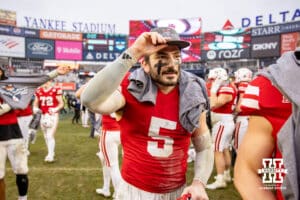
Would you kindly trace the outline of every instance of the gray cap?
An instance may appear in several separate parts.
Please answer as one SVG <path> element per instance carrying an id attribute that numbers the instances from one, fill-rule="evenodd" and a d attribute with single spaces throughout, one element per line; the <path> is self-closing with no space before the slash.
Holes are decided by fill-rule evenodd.
<path id="1" fill-rule="evenodd" d="M 156 32 L 163 36 L 164 38 L 168 38 L 167 44 L 170 45 L 175 45 L 182 49 L 191 45 L 190 44 L 188 41 L 182 40 L 180 39 L 179 35 L 174 29 L 167 27 L 158 27 L 156 28 L 151 29 L 151 32 Z"/>

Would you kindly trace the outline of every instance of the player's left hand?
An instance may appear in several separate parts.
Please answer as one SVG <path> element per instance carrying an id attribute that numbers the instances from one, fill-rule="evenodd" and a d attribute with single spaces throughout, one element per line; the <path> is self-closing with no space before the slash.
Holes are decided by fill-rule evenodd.
<path id="1" fill-rule="evenodd" d="M 182 196 L 187 195 L 185 194 L 189 194 L 191 195 L 190 199 L 193 200 L 209 200 L 207 193 L 206 193 L 204 185 L 201 182 L 197 181 L 193 181 L 192 185 L 189 186 L 185 188 L 182 194 Z"/>

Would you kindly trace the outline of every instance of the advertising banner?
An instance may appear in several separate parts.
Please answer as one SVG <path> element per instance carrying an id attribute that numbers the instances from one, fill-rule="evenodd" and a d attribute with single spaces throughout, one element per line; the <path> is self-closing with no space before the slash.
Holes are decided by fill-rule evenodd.
<path id="1" fill-rule="evenodd" d="M 202 50 L 208 51 L 211 50 L 215 50 L 236 49 L 241 49 L 248 48 L 250 47 L 251 37 L 250 32 L 251 34 L 250 28 L 246 28 L 248 29 L 237 29 L 223 30 L 212 32 L 207 32 L 202 35 L 204 35 L 203 39 Z"/>
<path id="2" fill-rule="evenodd" d="M 45 39 L 62 40 L 82 41 L 82 33 L 68 32 L 52 31 L 44 30 L 40 30 L 40 38 Z"/>
<path id="3" fill-rule="evenodd" d="M 12 36 L 0 35 L 0 56 L 17 57 L 25 57 L 25 38 L 21 37 Z"/>
<path id="4" fill-rule="evenodd" d="M 293 32 L 295 33 L 290 33 L 282 34 L 281 37 L 281 48 L 280 53 L 281 55 L 286 52 L 289 51 L 294 51 L 296 49 L 297 41 L 300 40 L 300 32 Z"/>
<path id="5" fill-rule="evenodd" d="M 120 53 L 122 52 L 116 52 L 108 51 L 110 52 L 104 51 L 83 51 L 83 60 L 88 61 L 99 61 L 108 62 L 113 61 L 122 54 Z"/>
<path id="6" fill-rule="evenodd" d="M 10 32 L 11 26 L 1 25 L 0 26 L 0 34 L 10 35 Z"/>
<path id="7" fill-rule="evenodd" d="M 250 49 L 248 48 L 244 48 L 246 49 L 232 49 L 220 50 L 216 50 L 202 51 L 202 60 L 208 61 L 213 60 L 226 60 L 237 59 L 241 59 L 250 58 Z"/>
<path id="8" fill-rule="evenodd" d="M 273 36 L 257 37 L 252 38 L 251 53 L 251 58 L 255 58 L 272 57 L 276 57 L 280 55 L 280 35 L 271 35 Z"/>
<path id="9" fill-rule="evenodd" d="M 300 21 L 295 21 L 295 22 L 280 24 L 269 26 L 256 27 L 252 28 L 251 35 L 253 37 L 264 36 L 277 34 L 293 32 L 297 32 L 300 31 Z"/>
<path id="10" fill-rule="evenodd" d="M 59 87 L 63 90 L 73 91 L 76 90 L 76 83 L 72 82 L 61 82 L 59 83 L 58 83 L 55 85 Z"/>
<path id="11" fill-rule="evenodd" d="M 0 25 L 0 34 L 12 35 L 19 36 L 24 36 L 24 29 L 16 27 L 3 25 Z"/>
<path id="12" fill-rule="evenodd" d="M 83 37 L 83 49 L 86 50 L 91 51 L 110 52 L 123 52 L 127 47 L 127 36 L 125 35 L 120 35 L 96 34 L 92 33 L 90 34 L 84 34 Z"/>
<path id="13" fill-rule="evenodd" d="M 171 27 L 175 29 L 179 34 L 181 39 L 188 41 L 192 44 L 189 47 L 182 49 L 182 58 L 183 62 L 197 62 L 201 59 L 200 54 L 201 56 L 201 51 L 200 47 L 201 41 L 202 21 L 201 18 L 191 18 L 187 19 L 172 19 L 166 20 L 168 19 L 158 20 L 142 20 L 130 21 L 129 39 L 128 40 L 129 43 L 128 46 L 132 46 L 131 45 L 141 33 L 149 31 L 153 28 L 158 27 Z"/>
<path id="14" fill-rule="evenodd" d="M 10 35 L 20 36 L 24 36 L 24 29 L 22 28 L 15 27 L 11 27 L 10 31 Z"/>
<path id="15" fill-rule="evenodd" d="M 15 26 L 16 26 L 16 22 L 17 16 L 16 18 L 16 13 L 15 11 L 11 11 L 2 9 L 0 9 L 0 24 Z"/>
<path id="16" fill-rule="evenodd" d="M 24 36 L 26 37 L 39 38 L 40 34 L 39 30 L 35 29 L 24 29 Z"/>
<path id="17" fill-rule="evenodd" d="M 54 48 L 55 48 L 53 40 L 45 40 L 29 38 L 26 38 L 26 57 L 31 58 L 51 59 L 54 59 Z"/>
<path id="18" fill-rule="evenodd" d="M 62 60 L 82 60 L 82 43 L 80 42 L 62 41 L 55 41 L 55 59 Z"/>
<path id="19" fill-rule="evenodd" d="M 42 71 L 43 65 L 43 61 L 41 60 L 34 60 L 34 61 L 29 59 L 23 58 L 16 58 L 12 59 L 12 65 L 15 73 L 20 75 L 29 74 L 41 74 L 44 72 Z"/>

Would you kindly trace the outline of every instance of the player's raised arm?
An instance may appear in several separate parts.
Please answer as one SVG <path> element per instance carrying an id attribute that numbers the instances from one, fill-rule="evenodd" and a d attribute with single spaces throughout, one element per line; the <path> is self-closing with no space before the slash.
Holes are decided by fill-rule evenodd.
<path id="1" fill-rule="evenodd" d="M 91 79 L 82 93 L 81 98 L 82 103 L 88 107 L 92 111 L 104 114 L 108 114 L 113 112 L 121 108 L 125 105 L 125 100 L 119 91 L 117 90 L 121 82 L 129 70 L 142 56 L 151 54 L 167 46 L 166 44 L 166 39 L 159 34 L 155 32 L 145 32 L 139 36 L 132 46 L 128 49 L 118 58 L 99 72 Z"/>

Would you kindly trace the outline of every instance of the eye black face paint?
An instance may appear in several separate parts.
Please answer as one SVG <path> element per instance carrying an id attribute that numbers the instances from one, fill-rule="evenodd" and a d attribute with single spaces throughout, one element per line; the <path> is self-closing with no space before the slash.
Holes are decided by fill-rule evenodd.
<path id="1" fill-rule="evenodd" d="M 157 74 L 159 75 L 161 71 L 161 68 L 169 64 L 165 63 L 163 63 L 162 60 L 159 60 L 157 64 L 154 65 L 155 68 L 157 68 Z"/>

